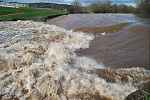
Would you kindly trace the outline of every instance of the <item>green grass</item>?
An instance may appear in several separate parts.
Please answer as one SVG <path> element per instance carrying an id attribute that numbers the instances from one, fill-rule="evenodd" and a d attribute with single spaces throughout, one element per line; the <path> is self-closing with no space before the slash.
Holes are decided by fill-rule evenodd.
<path id="1" fill-rule="evenodd" d="M 43 8 L 45 9 L 37 8 L 12 8 L 4 7 L 0 7 L 0 21 L 7 21 L 22 20 L 32 20 L 43 21 L 48 17 L 53 17 L 62 15 L 67 14 L 67 12 L 53 9 Z"/>

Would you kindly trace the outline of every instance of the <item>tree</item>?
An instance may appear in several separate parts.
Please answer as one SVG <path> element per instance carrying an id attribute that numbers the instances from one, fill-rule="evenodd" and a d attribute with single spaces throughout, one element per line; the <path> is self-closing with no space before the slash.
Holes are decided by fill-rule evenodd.
<path id="1" fill-rule="evenodd" d="M 108 0 L 104 1 L 98 0 L 96 1 L 89 6 L 89 7 L 91 11 L 91 12 L 98 13 L 107 13 L 112 12 L 111 9 L 112 11 L 111 7 L 112 9 L 111 3 L 112 2 Z"/>
<path id="2" fill-rule="evenodd" d="M 81 5 L 80 0 L 75 0 L 71 3 L 72 7 L 70 8 L 70 12 L 73 13 L 82 13 L 83 8 L 82 7 L 82 3 Z"/>
<path id="3" fill-rule="evenodd" d="M 148 16 L 146 15 L 150 16 L 150 0 L 137 0 L 137 12 L 146 16 Z"/>

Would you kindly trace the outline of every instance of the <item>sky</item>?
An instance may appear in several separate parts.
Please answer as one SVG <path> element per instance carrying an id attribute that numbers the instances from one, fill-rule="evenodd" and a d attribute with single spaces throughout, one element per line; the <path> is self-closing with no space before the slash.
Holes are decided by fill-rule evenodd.
<path id="1" fill-rule="evenodd" d="M 44 2 L 57 3 L 62 3 L 69 4 L 74 0 L 4 0 L 2 1 L 15 2 L 28 3 L 34 3 L 37 2 L 35 3 L 40 2 Z M 121 4 L 134 5 L 135 4 L 134 0 L 110 0 L 114 3 L 117 4 Z M 95 1 L 99 1 L 97 0 L 81 0 L 79 1 L 83 4 L 87 4 L 91 3 Z M 101 1 L 108 1 L 106 0 L 98 0 Z"/>

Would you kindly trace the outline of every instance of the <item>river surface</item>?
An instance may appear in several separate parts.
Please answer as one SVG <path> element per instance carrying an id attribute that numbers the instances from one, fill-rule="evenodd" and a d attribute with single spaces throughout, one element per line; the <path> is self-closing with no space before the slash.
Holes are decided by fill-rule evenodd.
<path id="1" fill-rule="evenodd" d="M 75 30 L 81 28 L 85 28 L 87 29 L 92 27 L 98 27 L 100 28 L 119 24 L 120 23 L 128 23 L 128 25 L 120 29 L 119 31 L 115 32 L 104 32 L 104 34 L 96 33 L 95 34 L 93 30 L 92 32 L 94 33 L 89 32 L 90 34 L 94 34 L 95 35 L 95 39 L 91 42 L 90 47 L 86 49 L 82 49 L 77 51 L 77 54 L 81 56 L 86 56 L 94 59 L 99 63 L 104 65 L 108 67 L 147 67 L 147 69 L 150 65 L 150 23 L 149 19 L 143 19 L 139 18 L 134 15 L 130 14 L 71 14 L 73 15 L 60 16 L 62 17 L 55 18 L 51 20 L 48 20 L 47 23 L 56 25 L 68 29 Z"/>
<path id="2" fill-rule="evenodd" d="M 135 94 L 131 94 L 135 91 L 139 89 L 145 93 L 149 90 L 150 71 L 145 69 L 145 68 L 150 66 L 149 58 L 150 52 L 150 27 L 147 20 L 140 20 L 133 15 L 117 14 L 78 14 L 74 15 L 62 16 L 48 21 L 47 23 L 55 25 L 50 25 L 42 23 L 29 21 L 0 22 L 0 92 L 0 96 L 1 100 L 12 99 L 30 99 L 41 100 L 42 97 L 46 100 L 54 100 L 57 98 L 60 100 L 64 99 L 67 100 L 82 100 L 80 99 L 97 100 L 101 99 L 106 100 L 124 100 L 130 93 L 130 97 L 135 97 Z M 72 32 L 75 31 L 86 31 L 88 34 L 80 32 Z M 133 68 L 120 68 L 122 67 L 135 67 Z M 70 29 L 74 31 L 65 30 L 64 28 Z M 136 96 L 137 98 L 138 94 L 143 94 L 138 92 Z M 64 27 L 65 28 L 56 27 L 58 26 Z M 114 69 L 115 66 L 119 69 Z M 138 68 L 143 66 L 144 68 Z M 110 67 L 112 68 L 105 68 Z"/>

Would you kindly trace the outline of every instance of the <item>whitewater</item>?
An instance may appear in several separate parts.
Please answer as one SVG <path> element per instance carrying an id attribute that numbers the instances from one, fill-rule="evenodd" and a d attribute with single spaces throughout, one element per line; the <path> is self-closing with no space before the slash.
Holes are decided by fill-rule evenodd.
<path id="1" fill-rule="evenodd" d="M 79 32 L 75 32 L 58 27 L 54 25 L 49 25 L 42 22 L 24 21 L 15 21 L 13 22 L 0 22 L 0 37 L 1 35 L 0 44 L 0 99 L 3 100 L 9 99 L 24 100 L 95 100 L 98 98 L 102 100 L 124 100 L 126 96 L 133 92 L 137 90 L 137 85 L 145 81 L 145 77 L 150 77 L 150 71 L 143 68 L 136 68 L 120 69 L 113 71 L 106 70 L 105 66 L 103 64 L 99 64 L 94 60 L 90 58 L 77 56 L 75 52 L 78 49 L 84 48 L 88 48 L 90 41 L 94 39 L 94 36 L 90 34 Z M 109 77 L 105 76 L 105 72 L 103 75 L 98 74 L 97 69 L 106 72 L 115 72 L 114 78 L 115 82 L 105 80 Z M 125 74 L 128 81 L 122 82 L 122 77 L 123 79 Z"/>

